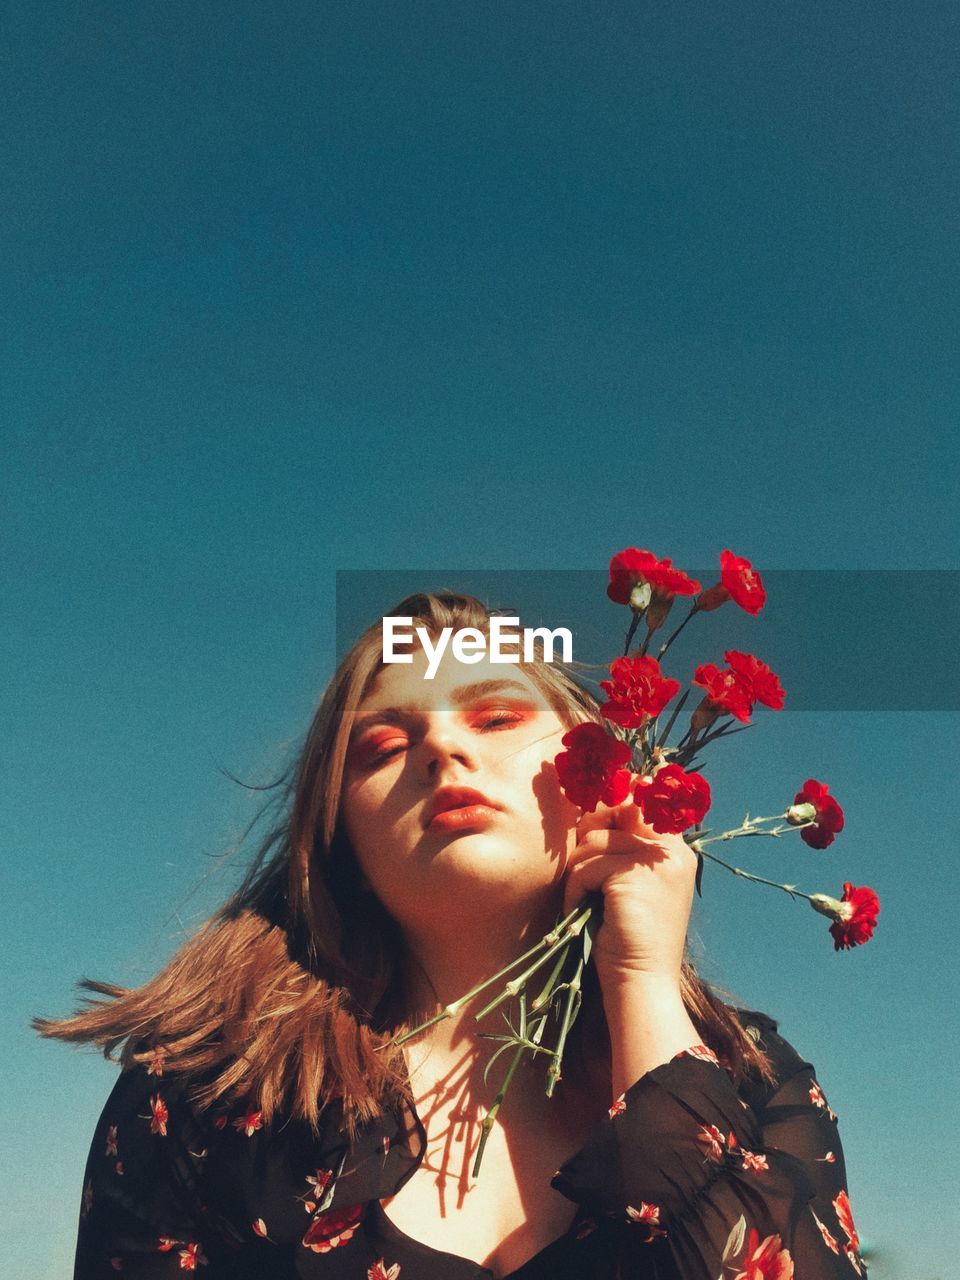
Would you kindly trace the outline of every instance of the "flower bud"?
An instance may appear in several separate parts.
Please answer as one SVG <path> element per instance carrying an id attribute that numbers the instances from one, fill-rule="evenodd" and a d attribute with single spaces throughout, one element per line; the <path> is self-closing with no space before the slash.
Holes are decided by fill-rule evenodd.
<path id="1" fill-rule="evenodd" d="M 635 583 L 630 592 L 629 599 L 629 606 L 636 613 L 640 614 L 649 606 L 652 596 L 652 588 L 648 582 L 642 580 Z"/>
<path id="2" fill-rule="evenodd" d="M 843 902 L 824 894 L 812 894 L 809 899 L 812 909 L 832 919 L 839 921 L 845 921 L 852 915 L 853 909 L 849 902 Z"/>
<path id="3" fill-rule="evenodd" d="M 791 805 L 785 815 L 786 820 L 790 825 L 797 826 L 804 825 L 817 817 L 817 811 L 816 806 L 808 802 Z"/>

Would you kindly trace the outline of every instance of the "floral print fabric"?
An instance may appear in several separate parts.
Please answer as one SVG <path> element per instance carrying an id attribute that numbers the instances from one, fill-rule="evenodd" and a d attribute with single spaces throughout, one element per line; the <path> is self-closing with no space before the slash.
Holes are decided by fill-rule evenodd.
<path id="1" fill-rule="evenodd" d="M 389 1221 L 379 1202 L 396 1192 L 418 1167 L 426 1144 L 422 1124 L 411 1110 L 362 1127 L 353 1143 L 346 1142 L 338 1106 L 325 1110 L 319 1134 L 282 1115 L 266 1126 L 255 1107 L 240 1105 L 198 1114 L 188 1100 L 185 1078 L 166 1074 L 159 1059 L 121 1074 L 104 1109 L 91 1146 L 83 1186 L 75 1280 L 123 1276 L 144 1280 L 171 1280 L 190 1271 L 207 1280 L 482 1280 L 494 1274 L 478 1264 L 408 1238 Z M 550 1184 L 579 1207 L 569 1231 L 511 1274 L 519 1280 L 625 1277 L 637 1280 L 849 1280 L 866 1275 L 848 1193 L 837 1119 L 814 1072 L 762 1013 L 740 1011 L 772 1058 L 779 1082 L 736 1087 L 710 1048 L 695 1046 L 646 1074 L 619 1098 L 579 1151 L 558 1170 Z"/>

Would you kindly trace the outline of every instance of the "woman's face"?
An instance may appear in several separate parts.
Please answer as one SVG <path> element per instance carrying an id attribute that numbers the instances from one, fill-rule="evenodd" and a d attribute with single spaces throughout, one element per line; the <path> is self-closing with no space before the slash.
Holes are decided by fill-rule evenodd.
<path id="1" fill-rule="evenodd" d="M 432 680 L 425 680 L 426 656 L 417 648 L 411 664 L 391 664 L 380 669 L 356 713 L 346 767 L 341 812 L 347 834 L 368 883 L 394 918 L 402 924 L 435 923 L 438 909 L 459 913 L 483 890 L 494 890 L 500 907 L 548 899 L 561 884 L 567 851 L 572 848 L 579 810 L 562 796 L 552 763 L 567 727 L 520 667 L 487 661 L 468 665 L 446 655 Z"/>

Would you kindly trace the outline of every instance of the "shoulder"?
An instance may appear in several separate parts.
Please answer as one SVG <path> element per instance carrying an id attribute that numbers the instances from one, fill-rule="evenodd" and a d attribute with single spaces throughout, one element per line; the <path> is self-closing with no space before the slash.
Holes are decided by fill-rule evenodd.
<path id="1" fill-rule="evenodd" d="M 293 1114 L 286 1101 L 280 1102 L 269 1116 L 255 1097 L 229 1090 L 219 1097 L 210 1097 L 219 1069 L 210 1067 L 199 1071 L 171 1069 L 159 1053 L 147 1062 L 135 1062 L 122 1067 L 101 1114 L 97 1133 L 123 1124 L 128 1134 L 163 1148 L 185 1147 L 191 1154 L 213 1155 L 222 1148 L 231 1161 L 236 1155 L 230 1143 L 241 1139 L 239 1150 L 259 1149 L 268 1141 L 291 1142 L 293 1134 L 306 1134 L 313 1143 L 319 1134 L 333 1133 L 335 1141 L 339 1140 L 341 1111 L 337 1104 L 322 1105 L 317 1128 Z"/>
<path id="2" fill-rule="evenodd" d="M 764 1011 L 737 1007 L 733 1010 L 750 1039 L 766 1054 L 774 1074 L 774 1082 L 752 1076 L 741 1082 L 738 1090 L 742 1097 L 756 1110 L 762 1109 L 770 1098 L 792 1077 L 805 1073 L 814 1074 L 813 1065 L 791 1042 L 780 1033 L 778 1021 Z"/>
<path id="3" fill-rule="evenodd" d="M 159 1183 L 161 1170 L 166 1170 L 169 1179 L 176 1172 L 178 1182 L 188 1177 L 199 1165 L 194 1153 L 202 1149 L 205 1136 L 203 1119 L 191 1105 L 189 1094 L 190 1077 L 165 1072 L 161 1057 L 150 1063 L 137 1063 L 123 1067 L 114 1082 L 96 1125 L 91 1146 L 93 1168 L 123 1179 L 118 1185 L 130 1187 L 137 1183 Z"/>
<path id="4" fill-rule="evenodd" d="M 272 1238 L 295 1241 L 303 1234 L 304 1210 L 311 1211 L 342 1163 L 345 1141 L 341 1134 L 339 1108 L 335 1103 L 322 1109 L 318 1129 L 281 1106 L 269 1118 L 250 1098 L 222 1099 L 204 1107 L 195 1095 L 208 1080 L 208 1073 L 173 1072 L 160 1063 L 134 1063 L 120 1071 L 97 1123 L 88 1157 L 84 1193 L 87 1206 L 86 1247 L 98 1246 L 133 1222 L 130 1235 L 141 1241 L 177 1240 L 202 1238 L 211 1248 L 237 1247 L 257 1236 L 256 1223 L 266 1216 L 270 1220 Z M 266 1213 L 265 1202 L 288 1206 L 283 1212 Z"/>

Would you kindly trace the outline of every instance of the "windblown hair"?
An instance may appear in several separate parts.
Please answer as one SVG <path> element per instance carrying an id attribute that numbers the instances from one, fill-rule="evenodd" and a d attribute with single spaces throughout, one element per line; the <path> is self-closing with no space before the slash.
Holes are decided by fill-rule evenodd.
<path id="1" fill-rule="evenodd" d="M 348 1132 L 412 1097 L 403 1053 L 391 1042 L 416 1023 L 416 1011 L 403 1006 L 403 940 L 398 926 L 373 893 L 361 891 L 362 875 L 338 816 L 349 736 L 357 709 L 382 664 L 382 630 L 380 618 L 361 635 L 336 670 L 318 706 L 299 756 L 278 781 L 281 815 L 268 832 L 241 886 L 153 978 L 135 989 L 83 978 L 78 986 L 108 999 L 84 998 L 84 1006 L 69 1018 L 33 1020 L 40 1035 L 96 1044 L 111 1058 L 118 1047 L 124 1068 L 162 1056 L 164 1071 L 190 1073 L 193 1101 L 202 1109 L 220 1100 L 252 1099 L 267 1122 L 282 1107 L 316 1127 L 322 1107 L 340 1099 Z M 702 1040 L 726 1059 L 734 1076 L 774 1079 L 768 1058 L 744 1031 L 736 1013 L 684 960 L 681 995 Z M 598 982 L 591 966 L 586 971 L 582 1011 L 568 1041 L 569 1076 L 583 1079 L 608 1068 L 610 1048 Z M 389 616 L 409 617 L 436 638 L 444 627 L 475 627 L 487 635 L 493 611 L 471 596 L 443 592 L 411 595 L 393 607 Z M 600 718 L 598 701 L 559 662 L 546 662 L 540 653 L 520 664 L 566 725 Z"/>

